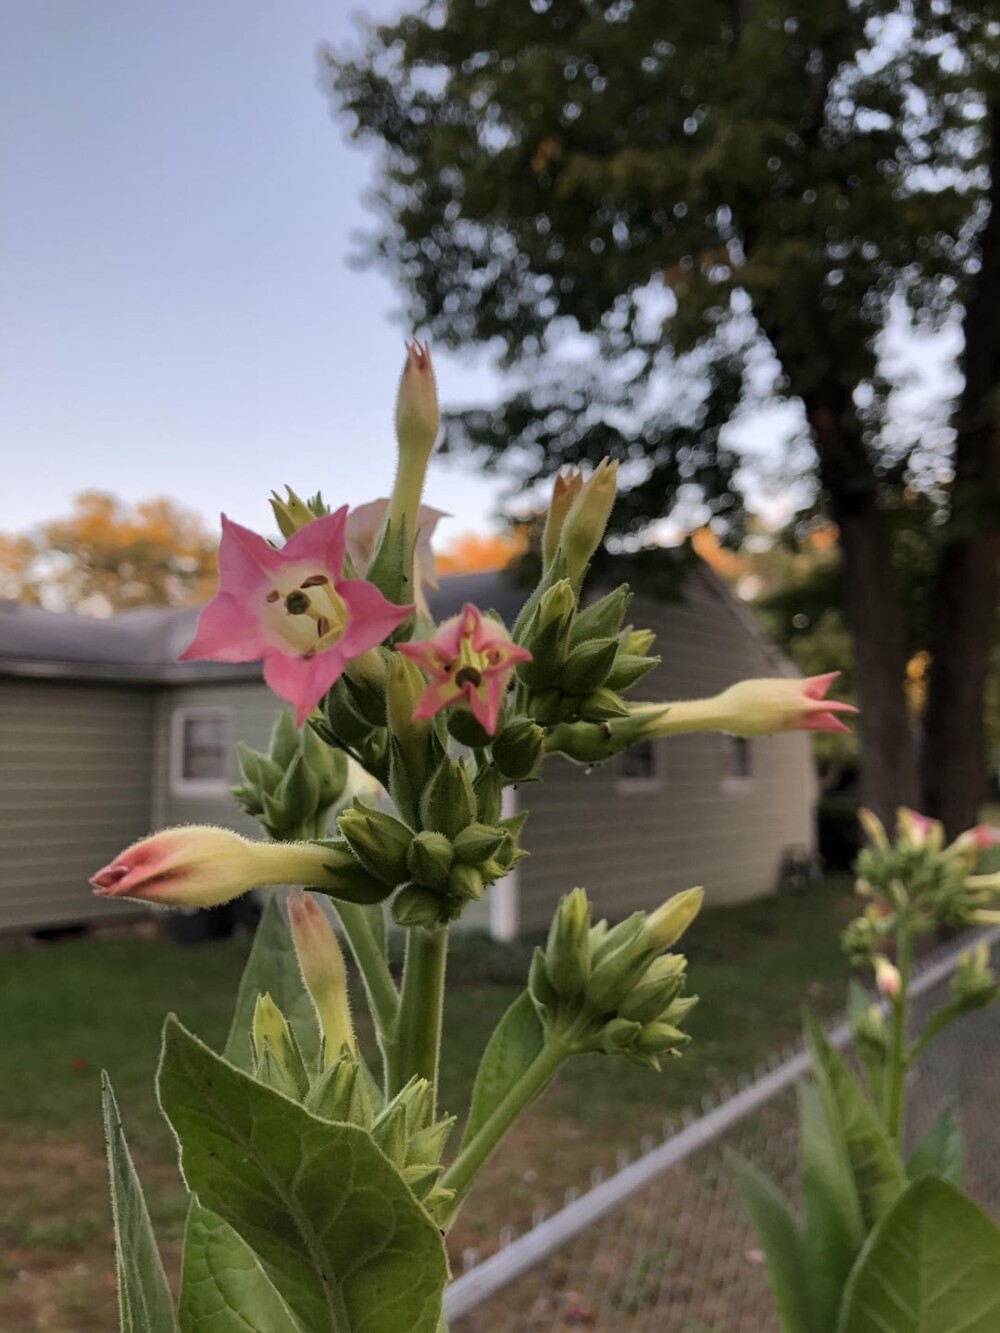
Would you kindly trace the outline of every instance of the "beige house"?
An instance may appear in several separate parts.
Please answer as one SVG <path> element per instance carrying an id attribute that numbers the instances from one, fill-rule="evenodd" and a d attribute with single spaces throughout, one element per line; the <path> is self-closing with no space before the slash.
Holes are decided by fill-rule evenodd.
<path id="1" fill-rule="evenodd" d="M 278 702 L 264 687 L 257 664 L 177 663 L 177 655 L 194 634 L 195 611 L 144 610 L 101 620 L 0 602 L 0 930 L 25 930 L 88 921 L 136 909 L 91 896 L 86 877 L 128 843 L 157 828 L 183 822 L 217 823 L 256 833 L 227 792 L 236 777 L 235 741 L 264 749 Z M 694 883 L 704 884 L 709 902 L 733 902 L 773 892 L 787 860 L 813 854 L 816 784 L 808 735 L 801 733 L 745 740 L 710 733 L 653 741 L 588 772 L 558 757 L 548 762 L 545 781 L 510 792 L 512 810 L 520 801 L 532 811 L 522 839 L 531 854 L 506 881 L 493 887 L 468 921 L 504 938 L 544 929 L 560 895 L 579 883 L 588 889 L 600 913 L 616 919 Z M 680 601 L 634 600 L 628 619 L 655 630 L 662 663 L 637 687 L 635 698 L 678 699 L 708 696 L 745 677 L 797 674 L 715 575 L 701 565 L 688 576 Z M 499 573 L 444 579 L 432 607 L 439 618 L 469 601 L 498 610 L 511 624 L 525 594 Z"/>

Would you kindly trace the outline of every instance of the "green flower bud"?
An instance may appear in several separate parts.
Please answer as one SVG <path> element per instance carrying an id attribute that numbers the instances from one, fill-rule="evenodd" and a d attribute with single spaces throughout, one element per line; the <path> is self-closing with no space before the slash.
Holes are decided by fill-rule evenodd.
<path id="1" fill-rule="evenodd" d="M 554 480 L 553 492 L 544 527 L 542 545 L 543 565 L 546 569 L 555 558 L 559 545 L 561 530 L 568 512 L 583 486 L 583 477 L 578 469 L 572 468 L 558 472 Z"/>
<path id="2" fill-rule="evenodd" d="M 611 1020 L 605 1024 L 600 1033 L 600 1039 L 601 1049 L 607 1054 L 612 1055 L 624 1053 L 634 1046 L 643 1030 L 641 1024 L 618 1017 Z"/>
<path id="3" fill-rule="evenodd" d="M 455 859 L 469 865 L 479 866 L 496 854 L 510 836 L 506 829 L 487 826 L 477 822 L 470 825 L 457 835 L 453 843 Z"/>
<path id="4" fill-rule="evenodd" d="M 407 856 L 414 834 L 405 824 L 385 812 L 372 809 L 356 803 L 353 807 L 341 813 L 338 819 L 339 831 L 360 863 L 368 872 L 393 888 L 409 877 Z"/>
<path id="5" fill-rule="evenodd" d="M 598 1013 L 615 1013 L 624 997 L 628 994 L 642 977 L 650 960 L 650 950 L 643 946 L 640 938 L 603 953 L 599 961 L 594 961 L 586 990 L 586 1001 L 589 1007 Z"/>
<path id="6" fill-rule="evenodd" d="M 697 887 L 674 895 L 647 917 L 643 933 L 644 942 L 657 952 L 669 948 L 681 937 L 700 910 L 704 896 L 703 888 Z"/>
<path id="7" fill-rule="evenodd" d="M 639 937 L 647 918 L 643 912 L 637 911 L 609 929 L 607 921 L 600 921 L 592 930 L 601 937 L 596 939 L 592 935 L 592 955 L 595 963 L 625 945 L 634 943 Z"/>
<path id="8" fill-rule="evenodd" d="M 639 982 L 619 1005 L 619 1016 L 643 1023 L 649 1023 L 660 1017 L 680 992 L 684 983 L 686 960 L 682 955 L 669 954 L 653 960 Z"/>
<path id="9" fill-rule="evenodd" d="M 329 510 L 318 493 L 307 502 L 303 502 L 291 488 L 286 485 L 287 499 L 282 500 L 277 492 L 272 491 L 269 502 L 279 531 L 287 539 L 315 518 L 327 514 Z"/>
<path id="10" fill-rule="evenodd" d="M 481 899 L 484 891 L 484 883 L 482 874 L 473 866 L 456 862 L 452 867 L 448 877 L 447 888 L 448 893 L 458 900 L 477 901 Z"/>
<path id="11" fill-rule="evenodd" d="M 411 884 L 403 887 L 394 897 L 391 904 L 392 916 L 397 925 L 404 927 L 435 926 L 448 918 L 448 908 L 441 896 L 432 890 L 421 886 Z"/>
<path id="12" fill-rule="evenodd" d="M 562 702 L 562 696 L 557 688 L 552 687 L 531 693 L 527 705 L 527 711 L 541 727 L 551 727 L 560 721 L 562 716 L 561 708 Z M 545 748 L 553 748 L 547 743 Z"/>
<path id="13" fill-rule="evenodd" d="M 631 688 L 649 672 L 661 662 L 662 658 L 626 654 L 619 650 L 605 682 L 607 688 L 616 691 L 623 691 Z"/>
<path id="14" fill-rule="evenodd" d="M 642 657 L 646 656 L 656 639 L 656 634 L 648 629 L 635 630 L 630 627 L 620 635 L 621 652 L 627 656 L 635 656 Z"/>
<path id="15" fill-rule="evenodd" d="M 252 1040 L 255 1059 L 255 1076 L 295 1100 L 301 1100 L 309 1089 L 309 1080 L 298 1046 L 285 1018 L 268 993 L 258 996 L 252 1023 Z"/>
<path id="16" fill-rule="evenodd" d="M 299 826 L 303 821 L 311 823 L 317 809 L 319 798 L 319 783 L 303 751 L 297 748 L 274 795 L 275 800 L 282 806 L 287 827 Z"/>
<path id="17" fill-rule="evenodd" d="M 578 612 L 571 630 L 570 643 L 574 647 L 593 639 L 598 639 L 618 635 L 625 612 L 631 599 L 631 594 L 627 584 L 623 584 Z"/>
<path id="18" fill-rule="evenodd" d="M 539 689 L 551 684 L 557 678 L 567 652 L 569 633 L 575 611 L 576 602 L 573 590 L 568 580 L 562 579 L 546 590 L 542 596 L 524 637 L 523 646 L 532 653 L 532 661 L 518 664 L 517 675 L 529 688 Z"/>
<path id="19" fill-rule="evenodd" d="M 304 1104 L 307 1109 L 321 1118 L 335 1122 L 356 1124 L 368 1129 L 372 1124 L 374 1111 L 365 1081 L 358 1062 L 349 1058 L 342 1058 L 327 1069 L 313 1085 L 306 1096 Z"/>
<path id="20" fill-rule="evenodd" d="M 690 1041 L 690 1037 L 668 1023 L 662 1022 L 654 1022 L 642 1028 L 635 1042 L 636 1047 L 641 1053 L 656 1055 L 665 1054 Z"/>
<path id="21" fill-rule="evenodd" d="M 562 898 L 551 923 L 545 953 L 545 966 L 548 979 L 557 994 L 570 999 L 582 996 L 590 973 L 590 906 L 584 889 L 577 888 Z"/>
<path id="22" fill-rule="evenodd" d="M 521 716 L 513 718 L 500 730 L 492 744 L 492 757 L 500 773 L 511 782 L 529 781 L 538 776 L 544 756 L 545 735 L 543 729 L 530 717 Z"/>
<path id="23" fill-rule="evenodd" d="M 549 1021 L 555 1012 L 559 997 L 548 976 L 545 954 L 541 947 L 536 947 L 533 953 L 528 976 L 528 990 L 535 1007 L 543 1021 Z"/>
<path id="24" fill-rule="evenodd" d="M 281 708 L 275 717 L 269 740 L 269 757 L 283 769 L 287 769 L 299 751 L 299 733 L 289 710 Z"/>
<path id="25" fill-rule="evenodd" d="M 324 862 L 324 868 L 330 875 L 329 884 L 313 885 L 333 898 L 364 905 L 376 904 L 385 900 L 391 892 L 391 887 L 365 870 L 342 839 L 319 840 L 319 845 L 327 849 L 327 856 Z"/>
<path id="26" fill-rule="evenodd" d="M 586 482 L 570 508 L 561 530 L 559 550 L 566 562 L 567 574 L 574 588 L 579 588 L 590 561 L 601 542 L 615 499 L 618 463 L 603 459 Z"/>
<path id="27" fill-rule="evenodd" d="M 478 774 L 474 782 L 474 792 L 476 800 L 476 816 L 479 822 L 489 825 L 497 824 L 502 812 L 502 794 L 503 784 L 501 776 L 495 764 L 490 764 Z"/>
<path id="28" fill-rule="evenodd" d="M 602 687 L 591 692 L 579 701 L 578 710 L 581 719 L 592 722 L 602 722 L 614 719 L 627 719 L 631 716 L 629 708 L 615 691 Z"/>
<path id="29" fill-rule="evenodd" d="M 356 710 L 371 726 L 384 727 L 387 721 L 387 703 L 388 669 L 386 661 L 379 649 L 372 649 L 349 660 L 341 679 Z"/>
<path id="30" fill-rule="evenodd" d="M 663 1021 L 675 1026 L 679 1027 L 693 1008 L 699 1003 L 699 996 L 677 996 L 661 1015 Z"/>
<path id="31" fill-rule="evenodd" d="M 608 676 L 618 652 L 618 644 L 616 638 L 595 638 L 580 644 L 570 651 L 559 674 L 558 683 L 560 689 L 572 695 L 589 695 L 603 685 Z"/>
<path id="32" fill-rule="evenodd" d="M 440 1163 L 442 1153 L 455 1122 L 455 1116 L 448 1116 L 426 1127 L 418 1130 L 411 1135 L 406 1157 L 407 1165 L 411 1167 L 436 1165 Z"/>
<path id="33" fill-rule="evenodd" d="M 407 853 L 407 864 L 413 879 L 419 884 L 434 888 L 443 888 L 447 882 L 454 855 L 451 841 L 442 834 L 431 831 L 423 831 L 414 836 Z"/>
<path id="34" fill-rule="evenodd" d="M 439 764 L 421 797 L 420 804 L 421 822 L 424 828 L 439 832 L 452 839 L 476 817 L 476 802 L 468 772 L 464 764 L 445 757 Z"/>
<path id="35" fill-rule="evenodd" d="M 413 791 L 419 793 L 425 785 L 436 760 L 435 749 L 434 722 L 430 719 L 414 719 L 413 715 L 425 687 L 424 679 L 417 665 L 400 653 L 389 654 L 386 691 L 386 714 L 389 731 L 396 742 Z"/>
<path id="36" fill-rule="evenodd" d="M 347 781 L 347 757 L 342 750 L 332 748 L 323 742 L 311 727 L 304 727 L 300 734 L 300 744 L 306 760 L 317 781 L 318 787 L 317 809 L 321 812 L 327 810 L 342 797 Z"/>

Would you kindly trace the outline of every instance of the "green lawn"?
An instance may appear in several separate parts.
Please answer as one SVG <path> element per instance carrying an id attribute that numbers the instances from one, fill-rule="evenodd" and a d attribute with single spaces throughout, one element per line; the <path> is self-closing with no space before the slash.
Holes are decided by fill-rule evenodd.
<path id="1" fill-rule="evenodd" d="M 242 937 L 187 948 L 139 934 L 120 938 L 77 938 L 22 948 L 9 942 L 0 951 L 0 1195 L 14 1201 L 0 1224 L 0 1272 L 18 1273 L 13 1305 L 0 1296 L 0 1326 L 12 1333 L 35 1329 L 43 1306 L 51 1333 L 113 1324 L 113 1295 L 98 1108 L 98 1071 L 110 1070 L 168 1263 L 175 1267 L 184 1206 L 171 1137 L 157 1109 L 153 1084 L 159 1030 L 168 1009 L 218 1050 L 221 1046 L 249 940 Z M 569 1066 L 490 1170 L 484 1189 L 463 1216 L 460 1244 L 487 1242 L 501 1220 L 518 1220 L 540 1202 L 552 1208 L 568 1183 L 584 1184 L 592 1165 L 611 1165 L 617 1146 L 633 1146 L 640 1135 L 740 1074 L 796 1036 L 803 1001 L 827 1015 L 843 1005 L 847 977 L 837 935 L 858 905 L 841 879 L 793 896 L 704 912 L 685 939 L 692 990 L 703 998 L 688 1022 L 692 1040 L 684 1055 L 656 1075 L 604 1057 L 586 1057 Z M 457 936 L 453 945 L 442 1066 L 442 1106 L 463 1113 L 481 1049 L 494 1024 L 519 992 L 534 940 L 499 947 L 482 938 Z M 361 1040 L 370 1041 L 370 1029 L 356 1006 Z"/>

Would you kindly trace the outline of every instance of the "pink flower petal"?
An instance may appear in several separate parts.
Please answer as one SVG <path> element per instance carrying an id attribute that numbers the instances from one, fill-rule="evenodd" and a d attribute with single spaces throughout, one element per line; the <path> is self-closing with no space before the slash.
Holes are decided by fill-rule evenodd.
<path id="1" fill-rule="evenodd" d="M 280 568 L 283 560 L 283 553 L 274 549 L 261 537 L 249 529 L 230 520 L 225 514 L 221 515 L 222 535 L 218 555 L 220 585 L 248 591 L 269 583 L 272 575 Z"/>
<path id="2" fill-rule="evenodd" d="M 374 585 L 362 580 L 344 580 L 336 584 L 336 591 L 346 606 L 349 620 L 338 646 L 346 658 L 352 657 L 380 644 L 405 621 L 414 609 L 412 605 L 398 606 L 388 601 Z"/>
<path id="3" fill-rule="evenodd" d="M 260 620 L 250 612 L 248 605 L 227 592 L 220 592 L 201 610 L 195 636 L 191 643 L 179 656 L 179 660 L 205 659 L 226 662 L 245 662 L 259 660 L 268 649 L 268 644 L 262 634 Z"/>
<path id="4" fill-rule="evenodd" d="M 345 535 L 348 507 L 344 505 L 333 513 L 314 520 L 292 534 L 279 554 L 280 564 L 299 563 L 314 563 L 318 572 L 323 571 L 330 577 L 332 582 L 338 579 L 342 573 L 345 545 Z"/>
<path id="5" fill-rule="evenodd" d="M 347 659 L 339 644 L 332 648 L 320 653 L 309 659 L 272 652 L 266 658 L 264 664 L 264 677 L 267 684 L 277 695 L 295 706 L 295 725 L 301 727 L 312 711 L 342 673 Z"/>

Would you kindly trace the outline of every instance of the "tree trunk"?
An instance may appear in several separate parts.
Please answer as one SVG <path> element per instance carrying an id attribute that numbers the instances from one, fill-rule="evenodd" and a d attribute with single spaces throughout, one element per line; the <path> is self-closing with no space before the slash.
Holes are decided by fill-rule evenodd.
<path id="1" fill-rule="evenodd" d="M 885 822 L 893 819 L 898 805 L 915 805 L 917 790 L 916 758 L 903 688 L 907 658 L 904 621 L 893 569 L 888 536 L 878 500 L 877 481 L 861 434 L 850 395 L 841 385 L 829 384 L 803 397 L 816 442 L 821 480 L 829 496 L 831 515 L 838 526 L 843 565 L 845 611 L 854 642 L 858 694 L 862 801 Z"/>
<path id="2" fill-rule="evenodd" d="M 990 214 L 981 238 L 981 266 L 965 311 L 963 367 L 965 382 L 958 410 L 951 514 L 932 597 L 930 638 L 931 670 L 922 759 L 923 804 L 926 812 L 942 820 L 950 837 L 975 823 L 986 791 L 984 728 L 985 691 L 995 624 L 1000 548 L 1000 418 L 997 396 L 1000 385 L 1000 104 L 990 107 Z"/>

